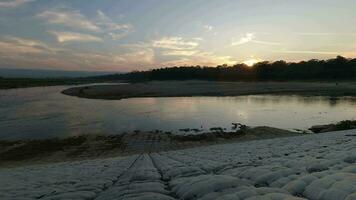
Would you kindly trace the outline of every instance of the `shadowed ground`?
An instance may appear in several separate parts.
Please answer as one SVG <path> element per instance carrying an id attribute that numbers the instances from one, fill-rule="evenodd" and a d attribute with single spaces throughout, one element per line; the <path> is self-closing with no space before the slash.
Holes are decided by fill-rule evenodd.
<path id="1" fill-rule="evenodd" d="M 247 127 L 235 132 L 222 132 L 224 131 L 209 132 L 196 135 L 189 135 L 181 136 L 159 131 L 153 132 L 142 132 L 130 133 L 122 135 L 102 135 L 98 136 L 94 135 L 86 135 L 60 139 L 29 140 L 9 141 L 0 141 L 0 167 L 6 167 L 44 163 L 69 161 L 111 157 L 129 155 L 140 153 L 145 153 L 166 151 L 223 143 L 239 142 L 243 141 L 279 137 L 286 137 L 300 135 L 299 133 L 268 127 L 263 127 L 249 128 Z"/>

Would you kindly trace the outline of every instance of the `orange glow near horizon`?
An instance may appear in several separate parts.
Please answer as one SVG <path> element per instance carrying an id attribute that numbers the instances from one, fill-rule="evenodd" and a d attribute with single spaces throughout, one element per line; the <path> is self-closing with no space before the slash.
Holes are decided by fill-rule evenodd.
<path id="1" fill-rule="evenodd" d="M 54 0 L 50 1 L 28 0 L 0 0 L 0 68 L 36 69 L 78 71 L 127 72 L 148 70 L 163 67 L 186 66 L 214 66 L 226 64 L 230 66 L 243 63 L 251 67 L 255 64 L 266 60 L 272 62 L 282 60 L 289 62 L 299 62 L 313 59 L 326 60 L 334 58 L 338 55 L 350 58 L 356 57 L 356 26 L 350 26 L 356 20 L 356 0 L 350 0 L 343 4 L 334 0 L 318 0 L 325 3 L 313 3 L 309 0 L 289 1 L 268 1 L 220 0 L 218 6 L 215 0 L 194 1 L 186 0 L 154 0 L 140 1 L 139 6 L 135 1 L 129 0 L 112 1 L 114 0 L 90 1 L 83 0 L 69 1 Z M 151 9 L 155 12 L 143 12 Z M 299 15 L 290 15 L 291 11 Z"/>
<path id="2" fill-rule="evenodd" d="M 252 59 L 247 60 L 242 63 L 245 64 L 250 67 L 251 67 L 255 64 L 259 62 L 260 62 L 260 60 L 252 58 Z"/>

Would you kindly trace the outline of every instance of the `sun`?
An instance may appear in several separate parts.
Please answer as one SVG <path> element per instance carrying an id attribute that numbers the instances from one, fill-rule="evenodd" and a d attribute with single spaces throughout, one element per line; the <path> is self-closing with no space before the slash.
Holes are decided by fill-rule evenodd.
<path id="1" fill-rule="evenodd" d="M 260 60 L 252 58 L 252 59 L 247 60 L 242 63 L 245 64 L 250 67 L 251 67 L 255 64 L 259 62 L 260 62 Z"/>

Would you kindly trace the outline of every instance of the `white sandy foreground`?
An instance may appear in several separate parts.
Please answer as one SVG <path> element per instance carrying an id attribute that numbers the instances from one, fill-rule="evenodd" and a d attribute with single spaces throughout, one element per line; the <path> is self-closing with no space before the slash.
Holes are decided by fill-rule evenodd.
<path id="1" fill-rule="evenodd" d="M 117 199 L 154 199 L 161 200 L 184 199 L 200 199 L 208 200 L 212 199 L 237 200 L 268 199 L 274 200 L 295 199 L 328 200 L 356 200 L 356 130 L 323 134 L 271 139 L 202 147 L 176 151 L 136 155 L 127 157 L 65 163 L 7 169 L 0 169 L 0 200 L 17 199 L 69 199 L 73 200 L 90 199 L 104 200 Z"/>

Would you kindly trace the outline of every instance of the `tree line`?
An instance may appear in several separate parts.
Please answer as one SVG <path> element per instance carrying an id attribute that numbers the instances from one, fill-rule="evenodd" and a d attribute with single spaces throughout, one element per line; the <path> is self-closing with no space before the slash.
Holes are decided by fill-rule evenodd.
<path id="1" fill-rule="evenodd" d="M 138 71 L 122 74 L 116 74 L 96 77 L 100 79 L 108 79 L 113 80 L 118 79 L 132 81 L 159 80 L 187 80 L 191 79 L 223 81 L 248 81 L 279 80 L 283 81 L 292 80 L 355 80 L 356 76 L 356 59 L 349 59 L 338 55 L 336 58 L 327 60 L 321 60 L 313 59 L 308 61 L 294 62 L 279 61 L 271 62 L 266 61 L 257 63 L 252 66 L 248 66 L 244 64 L 236 64 L 232 66 L 229 66 L 225 64 L 214 67 L 202 66 L 181 66 L 169 67 L 149 70 L 147 71 Z"/>

